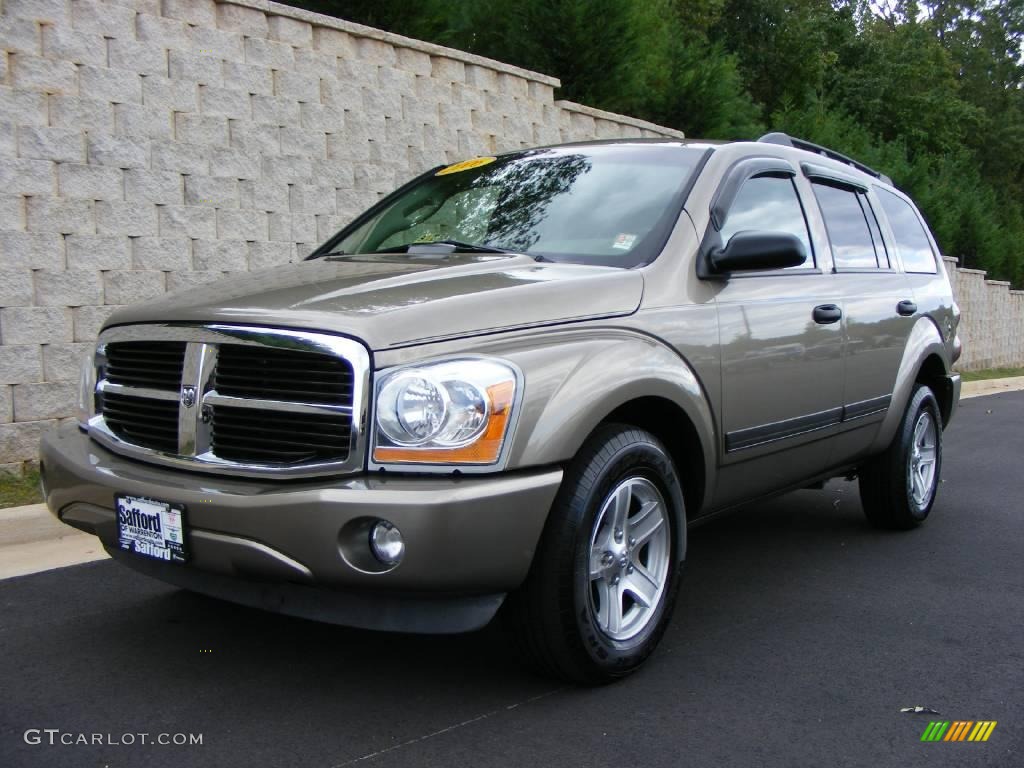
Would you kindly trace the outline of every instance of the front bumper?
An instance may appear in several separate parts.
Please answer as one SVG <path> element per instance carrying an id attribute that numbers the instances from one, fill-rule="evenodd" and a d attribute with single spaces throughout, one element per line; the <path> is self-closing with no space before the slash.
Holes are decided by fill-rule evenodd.
<path id="1" fill-rule="evenodd" d="M 91 440 L 71 423 L 42 439 L 41 464 L 46 503 L 61 521 L 98 536 L 117 559 L 156 578 L 223 598 L 291 614 L 362 627 L 410 631 L 464 631 L 482 626 L 493 616 L 505 594 L 524 580 L 562 476 L 561 469 L 471 477 L 363 475 L 287 482 L 218 477 L 152 466 L 116 455 Z M 118 494 L 143 496 L 185 505 L 189 563 L 180 567 L 119 551 L 114 497 Z M 384 573 L 367 570 L 353 551 L 362 520 L 387 519 L 402 531 L 407 553 L 398 567 Z"/>

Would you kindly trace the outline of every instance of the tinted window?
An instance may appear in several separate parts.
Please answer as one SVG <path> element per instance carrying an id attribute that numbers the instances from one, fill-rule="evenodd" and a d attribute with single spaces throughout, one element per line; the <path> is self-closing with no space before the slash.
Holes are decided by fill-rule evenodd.
<path id="1" fill-rule="evenodd" d="M 737 194 L 728 212 L 726 220 L 720 232 L 723 244 L 727 244 L 733 235 L 741 231 L 780 231 L 795 235 L 803 244 L 809 260 L 794 268 L 805 268 L 813 265 L 813 253 L 804 214 L 792 179 L 782 177 L 762 176 L 746 181 Z"/>
<path id="2" fill-rule="evenodd" d="M 920 219 L 912 206 L 902 199 L 884 189 L 876 188 L 879 200 L 892 229 L 896 247 L 907 272 L 937 273 L 937 268 L 931 245 Z"/>
<path id="3" fill-rule="evenodd" d="M 869 224 L 869 217 L 877 234 L 878 228 L 865 195 L 853 189 L 815 182 L 813 186 L 831 242 L 836 269 L 856 269 L 888 267 L 888 262 L 879 235 L 872 236 L 872 228 Z M 879 249 L 876 253 L 875 244 L 877 237 Z"/>
<path id="4" fill-rule="evenodd" d="M 506 249 L 553 261 L 598 264 L 629 268 L 655 259 L 677 218 L 682 204 L 682 192 L 705 151 L 665 143 L 585 146 L 529 150 L 457 164 L 427 174 L 383 207 L 346 229 L 331 250 L 348 255 L 374 253 L 404 254 L 422 244 L 457 241 L 461 250 L 472 251 L 474 247 Z"/>

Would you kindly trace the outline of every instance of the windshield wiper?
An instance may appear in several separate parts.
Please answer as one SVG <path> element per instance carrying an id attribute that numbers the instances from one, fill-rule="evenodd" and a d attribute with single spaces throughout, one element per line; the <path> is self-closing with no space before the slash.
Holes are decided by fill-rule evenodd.
<path id="1" fill-rule="evenodd" d="M 393 253 L 408 252 L 411 248 L 437 246 L 450 246 L 453 250 L 512 255 L 517 255 L 521 252 L 487 245 L 471 243 L 453 239 L 444 239 L 426 242 L 409 243 L 375 251 L 372 253 Z"/>
<path id="2" fill-rule="evenodd" d="M 430 245 L 439 244 L 452 246 L 459 250 L 470 250 L 485 253 L 494 253 L 512 255 L 525 255 L 530 257 L 539 262 L 556 263 L 552 260 L 540 254 L 527 251 L 519 251 L 492 246 L 469 243 L 452 239 L 445 239 L 426 243 L 411 244 L 414 245 Z"/>
<path id="3" fill-rule="evenodd" d="M 453 239 L 443 239 L 429 244 L 444 244 L 453 246 L 458 249 L 471 250 L 486 253 L 513 254 L 518 254 L 519 252 L 508 249 L 480 244 L 475 244 Z"/>

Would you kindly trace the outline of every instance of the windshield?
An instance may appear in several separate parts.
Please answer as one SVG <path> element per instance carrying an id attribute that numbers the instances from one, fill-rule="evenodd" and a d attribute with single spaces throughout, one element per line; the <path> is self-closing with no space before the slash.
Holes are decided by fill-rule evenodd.
<path id="1" fill-rule="evenodd" d="M 450 250 L 505 251 L 528 254 L 540 260 L 632 267 L 652 261 L 663 246 L 683 204 L 682 195 L 705 151 L 676 144 L 638 143 L 549 148 L 475 159 L 432 171 L 356 221 L 328 243 L 316 256 L 435 251 L 441 243 Z"/>

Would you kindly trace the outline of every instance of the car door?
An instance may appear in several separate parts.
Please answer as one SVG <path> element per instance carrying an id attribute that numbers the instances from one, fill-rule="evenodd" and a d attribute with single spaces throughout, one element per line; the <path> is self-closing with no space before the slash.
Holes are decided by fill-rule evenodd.
<path id="1" fill-rule="evenodd" d="M 914 319 L 913 295 L 905 274 L 899 271 L 882 235 L 876 206 L 866 186 L 835 171 L 805 166 L 804 171 L 810 178 L 816 204 L 829 237 L 834 272 L 844 311 L 845 357 L 842 435 L 834 444 L 833 460 L 836 464 L 853 460 L 871 447 L 890 403 L 896 377 Z"/>
<path id="2" fill-rule="evenodd" d="M 891 243 L 890 252 L 894 251 L 902 267 L 906 282 L 913 294 L 902 297 L 904 312 L 909 313 L 911 308 L 907 304 L 913 304 L 916 311 L 910 322 L 927 315 L 936 323 L 944 339 L 950 340 L 955 330 L 959 311 L 955 306 L 948 281 L 944 274 L 938 248 L 929 234 L 920 213 L 911 201 L 891 188 L 875 185 L 872 190 L 879 204 L 879 219 L 883 226 L 883 235 Z"/>
<path id="3" fill-rule="evenodd" d="M 781 231 L 797 236 L 805 246 L 807 261 L 798 267 L 751 273 L 734 273 L 722 280 L 715 300 L 719 319 L 722 381 L 722 434 L 720 481 L 716 488 L 715 507 L 722 507 L 800 482 L 827 469 L 830 460 L 828 443 L 820 442 L 836 433 L 842 410 L 843 341 L 841 320 L 841 298 L 830 275 L 825 273 L 811 237 L 792 166 L 784 160 L 764 163 L 744 161 L 721 186 L 704 246 L 723 245 L 739 231 Z"/>

